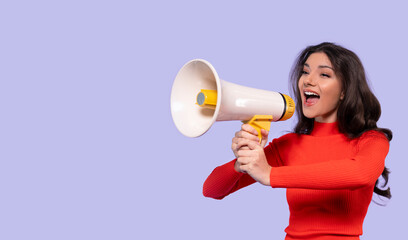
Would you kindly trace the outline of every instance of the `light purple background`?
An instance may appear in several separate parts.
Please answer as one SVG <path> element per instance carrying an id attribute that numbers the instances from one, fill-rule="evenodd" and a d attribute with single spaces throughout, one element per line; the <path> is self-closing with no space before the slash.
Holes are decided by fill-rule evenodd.
<path id="1" fill-rule="evenodd" d="M 406 155 L 407 115 L 406 99 L 408 83 L 407 74 L 407 4 L 400 1 L 239 1 L 1 1 L 0 6 L 0 214 L 0 239 L 282 239 L 289 219 L 284 189 L 273 189 L 256 184 L 219 201 L 202 197 L 202 184 L 213 168 L 231 160 L 230 141 L 241 122 L 217 122 L 206 135 L 195 139 L 185 137 L 176 130 L 171 118 L 169 102 L 172 83 L 180 67 L 190 59 L 201 58 L 211 61 L 222 79 L 247 86 L 288 93 L 288 73 L 297 54 L 308 45 L 328 41 L 334 41 L 356 52 L 364 63 L 374 91 L 382 104 L 383 112 L 379 125 L 393 129 L 394 136 L 386 163 L 391 170 L 390 182 L 393 198 L 386 207 L 371 204 L 365 222 L 363 239 L 401 239 L 406 233 L 408 164 Z M 272 124 L 270 139 L 290 131 L 295 123 L 291 120 Z"/>

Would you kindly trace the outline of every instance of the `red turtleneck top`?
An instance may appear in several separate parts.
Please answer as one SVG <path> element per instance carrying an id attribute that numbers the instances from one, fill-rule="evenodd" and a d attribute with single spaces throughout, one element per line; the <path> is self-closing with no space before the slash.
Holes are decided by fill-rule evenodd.
<path id="1" fill-rule="evenodd" d="M 362 225 L 372 198 L 374 186 L 376 181 L 383 171 L 385 159 L 389 149 L 389 142 L 383 133 L 375 131 L 368 131 L 358 138 L 350 139 L 343 134 L 339 132 L 337 123 L 321 123 L 315 122 L 314 128 L 310 135 L 290 133 L 274 140 L 264 149 L 267 160 L 272 167 L 270 174 L 270 183 L 273 188 L 287 188 L 287 200 L 290 212 L 289 226 L 285 230 L 287 240 L 294 239 L 358 239 L 362 232 Z M 220 199 L 234 192 L 255 182 L 248 174 L 236 172 L 234 168 L 234 160 L 214 169 L 205 182 L 203 188 L 203 196 Z"/>

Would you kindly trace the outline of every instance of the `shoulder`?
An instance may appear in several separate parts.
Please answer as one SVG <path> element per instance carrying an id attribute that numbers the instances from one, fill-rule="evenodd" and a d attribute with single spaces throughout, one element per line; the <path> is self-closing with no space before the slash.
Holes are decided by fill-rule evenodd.
<path id="1" fill-rule="evenodd" d="M 282 166 L 286 165 L 286 161 L 288 153 L 294 153 L 293 149 L 297 144 L 298 141 L 296 139 L 299 137 L 298 134 L 293 133 L 289 133 L 277 138 L 275 138 L 270 142 L 268 146 L 265 147 L 265 154 L 267 158 L 270 165 L 273 166 Z"/>
<path id="2" fill-rule="evenodd" d="M 385 134 L 383 132 L 375 130 L 369 130 L 365 132 L 359 137 L 357 139 L 358 146 L 370 146 L 368 145 L 375 146 L 380 146 L 388 148 L 389 146 L 389 141 Z"/>
<path id="3" fill-rule="evenodd" d="M 274 139 L 273 141 L 280 142 L 290 141 L 296 139 L 300 136 L 300 134 L 292 133 L 288 133 L 286 134 L 285 134 L 280 137 Z"/>
<path id="4" fill-rule="evenodd" d="M 388 138 L 386 136 L 383 132 L 375 130 L 369 130 L 365 132 L 359 137 L 359 140 L 364 140 L 375 139 L 384 141 L 389 142 Z"/>
<path id="5" fill-rule="evenodd" d="M 301 134 L 291 133 L 286 133 L 288 134 L 283 135 L 280 137 L 276 138 L 272 140 L 271 145 L 280 146 L 280 147 L 286 145 L 290 145 L 300 140 Z"/>

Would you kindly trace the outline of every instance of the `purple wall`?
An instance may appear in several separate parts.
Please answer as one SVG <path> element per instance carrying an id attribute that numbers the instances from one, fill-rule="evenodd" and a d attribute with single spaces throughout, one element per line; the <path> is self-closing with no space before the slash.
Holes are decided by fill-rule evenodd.
<path id="1" fill-rule="evenodd" d="M 394 239 L 405 235 L 408 195 L 406 189 L 408 162 L 406 158 L 406 111 L 402 100 L 407 94 L 408 81 L 406 72 L 408 48 L 406 4 L 401 1 L 378 3 L 371 1 L 260 1 L 245 4 L 234 1 L 138 1 L 81 1 L 17 1 L 0 4 L 1 41 L 0 50 L 0 110 L 0 192 L 0 239 L 278 239 L 282 239 L 289 219 L 284 189 L 272 189 L 256 184 L 219 201 L 204 198 L 201 193 L 202 184 L 213 168 L 234 158 L 229 146 L 232 136 L 240 128 L 240 122 L 218 122 L 203 137 L 192 139 L 181 136 L 172 122 L 169 102 L 172 83 L 180 67 L 192 58 L 202 58 L 211 62 L 222 79 L 247 86 L 288 93 L 288 73 L 298 52 L 308 45 L 326 41 L 336 42 L 356 52 L 365 66 L 374 91 L 382 104 L 383 114 L 378 125 L 393 129 L 395 135 L 385 164 L 391 169 L 390 182 L 393 198 L 386 207 L 371 204 L 365 223 L 363 239 Z M 270 139 L 290 131 L 294 124 L 293 119 L 272 125 Z"/>

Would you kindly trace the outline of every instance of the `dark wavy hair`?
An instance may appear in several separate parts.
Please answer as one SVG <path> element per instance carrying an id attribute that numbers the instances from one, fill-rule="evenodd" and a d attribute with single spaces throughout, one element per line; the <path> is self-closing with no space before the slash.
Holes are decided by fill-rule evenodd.
<path id="1" fill-rule="evenodd" d="M 355 138 L 360 136 L 365 132 L 369 130 L 374 130 L 383 132 L 390 142 L 392 138 L 392 130 L 377 127 L 377 122 L 381 114 L 381 107 L 379 101 L 372 92 L 368 84 L 364 68 L 358 56 L 353 52 L 341 46 L 328 42 L 324 42 L 320 44 L 308 47 L 300 53 L 292 69 L 290 77 L 290 82 L 292 86 L 292 90 L 296 98 L 297 106 L 302 106 L 301 94 L 298 87 L 298 82 L 302 74 L 304 65 L 309 56 L 314 53 L 319 52 L 325 53 L 333 66 L 335 74 L 341 79 L 344 98 L 340 103 L 338 108 L 337 117 L 340 132 L 344 133 L 350 138 Z M 314 120 L 304 116 L 302 107 L 297 107 L 296 110 L 298 121 L 293 132 L 300 134 L 310 134 L 313 128 Z M 375 184 L 374 192 L 379 195 L 391 199 L 390 187 L 384 190 L 379 188 L 379 181 L 377 180 Z M 388 181 L 389 170 L 385 167 L 381 175 L 385 180 L 381 188 L 383 188 L 387 185 Z"/>

